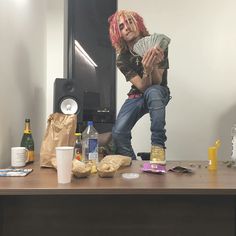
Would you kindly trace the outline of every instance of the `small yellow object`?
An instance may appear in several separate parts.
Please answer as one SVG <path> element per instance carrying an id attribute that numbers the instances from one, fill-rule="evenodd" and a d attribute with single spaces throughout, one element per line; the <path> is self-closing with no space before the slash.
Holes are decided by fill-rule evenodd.
<path id="1" fill-rule="evenodd" d="M 97 173 L 97 169 L 95 164 L 93 164 L 91 168 L 91 173 L 94 174 L 92 173 Z"/>
<path id="2" fill-rule="evenodd" d="M 217 149 L 214 145 L 213 147 L 209 147 L 208 150 L 208 158 L 209 162 L 208 167 L 209 170 L 217 170 Z"/>
<path id="3" fill-rule="evenodd" d="M 209 147 L 208 150 L 208 158 L 209 162 L 208 169 L 211 170 L 217 170 L 217 156 L 218 148 L 219 148 L 221 144 L 220 140 L 218 140 L 215 142 L 215 146 Z"/>

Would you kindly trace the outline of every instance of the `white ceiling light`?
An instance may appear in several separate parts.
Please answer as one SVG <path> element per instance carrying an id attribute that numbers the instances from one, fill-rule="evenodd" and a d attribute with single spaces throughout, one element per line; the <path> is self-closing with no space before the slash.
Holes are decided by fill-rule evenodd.
<path id="1" fill-rule="evenodd" d="M 97 67 L 97 65 L 86 52 L 83 48 L 76 39 L 75 41 L 75 47 L 78 51 L 85 59 L 85 60 L 95 67 Z"/>

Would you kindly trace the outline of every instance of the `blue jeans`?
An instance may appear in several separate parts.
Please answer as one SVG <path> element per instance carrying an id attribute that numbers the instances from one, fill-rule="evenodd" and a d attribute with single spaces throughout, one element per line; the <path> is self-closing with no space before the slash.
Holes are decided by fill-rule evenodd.
<path id="1" fill-rule="evenodd" d="M 161 146 L 165 148 L 166 135 L 165 124 L 165 108 L 168 103 L 170 98 L 169 93 L 169 89 L 166 87 L 158 85 L 154 85 L 148 88 L 147 88 L 142 97 L 130 99 L 127 99 L 121 108 L 112 131 L 113 142 L 116 148 L 116 153 L 118 154 L 132 157 L 132 159 L 136 159 L 136 156 L 133 150 L 131 143 L 132 136 L 131 135 L 131 131 L 134 126 L 139 119 L 148 112 L 150 114 L 151 126 L 151 141 L 152 145 L 157 145 Z"/>

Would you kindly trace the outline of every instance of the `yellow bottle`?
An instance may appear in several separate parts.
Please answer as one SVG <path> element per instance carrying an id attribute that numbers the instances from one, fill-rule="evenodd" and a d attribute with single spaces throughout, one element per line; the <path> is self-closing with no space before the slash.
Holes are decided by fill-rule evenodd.
<path id="1" fill-rule="evenodd" d="M 213 171 L 217 170 L 217 148 L 214 146 L 210 147 L 208 149 L 208 158 L 209 162 L 208 167 L 209 170 L 215 170 Z"/>

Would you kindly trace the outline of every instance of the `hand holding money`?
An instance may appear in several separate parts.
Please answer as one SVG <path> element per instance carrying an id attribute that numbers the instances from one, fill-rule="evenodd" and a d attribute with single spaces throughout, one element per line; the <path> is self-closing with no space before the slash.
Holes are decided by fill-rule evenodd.
<path id="1" fill-rule="evenodd" d="M 151 49 L 156 47 L 158 49 L 162 49 L 164 52 L 168 46 L 170 42 L 170 38 L 163 34 L 158 34 L 154 33 L 154 34 L 142 38 L 136 42 L 133 48 L 133 51 L 139 55 L 139 56 L 144 57 L 145 54 Z"/>
<path id="2" fill-rule="evenodd" d="M 144 70 L 147 74 L 151 74 L 151 73 L 153 70 L 154 66 L 155 66 L 160 62 L 163 60 L 164 56 L 164 52 L 161 48 L 157 46 L 157 47 L 152 48 L 147 51 L 144 55 L 142 61 L 143 66 Z"/>

